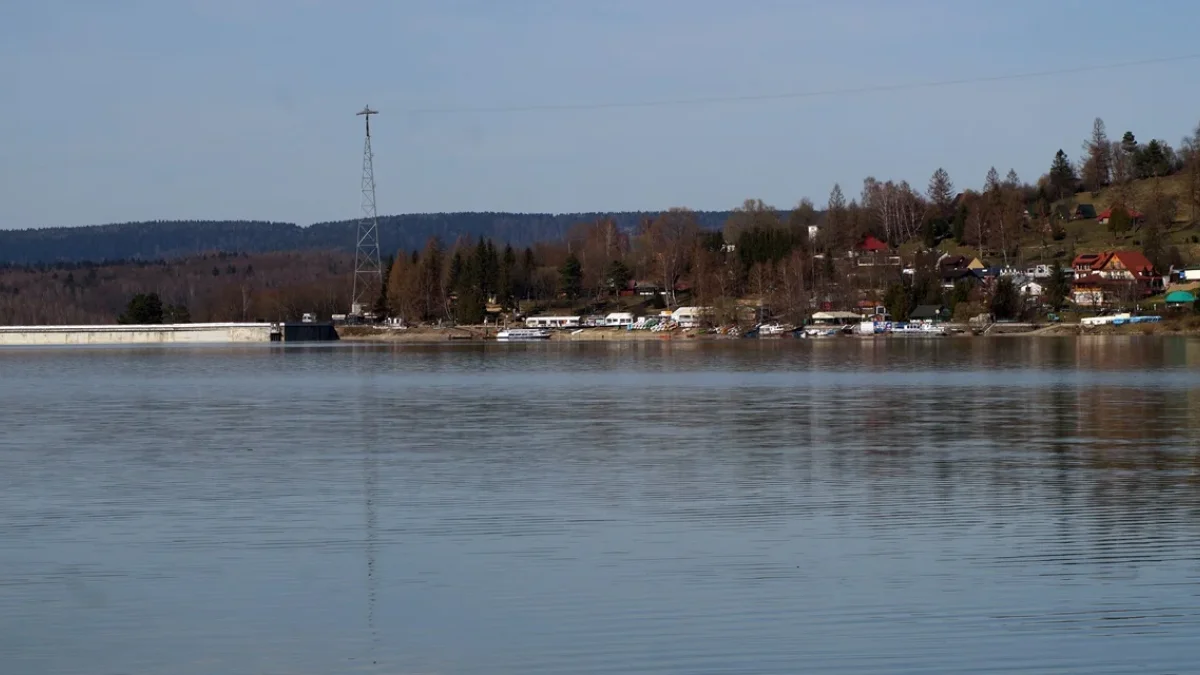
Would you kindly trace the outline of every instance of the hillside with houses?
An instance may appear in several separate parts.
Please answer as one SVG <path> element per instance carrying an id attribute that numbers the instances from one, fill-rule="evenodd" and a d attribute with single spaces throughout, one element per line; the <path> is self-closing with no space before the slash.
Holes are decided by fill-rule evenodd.
<path id="1" fill-rule="evenodd" d="M 865 177 L 856 196 L 835 184 L 821 208 L 808 198 L 783 209 L 754 198 L 727 212 L 697 212 L 683 207 L 636 214 L 583 214 L 555 217 L 551 229 L 523 228 L 519 217 L 497 230 L 494 216 L 458 218 L 475 225 L 456 230 L 444 217 L 434 229 L 385 240 L 383 284 L 364 318 L 400 325 L 492 324 L 541 315 L 604 316 L 614 312 L 657 317 L 681 307 L 700 307 L 705 325 L 728 326 L 775 321 L 803 325 L 819 313 L 893 321 L 926 318 L 1023 320 L 1121 310 L 1178 310 L 1197 290 L 1200 265 L 1200 126 L 1174 148 L 1161 138 L 1142 143 L 1130 132 L 1110 142 L 1102 120 L 1096 119 L 1078 162 L 1061 150 L 1048 154 L 1048 171 L 1031 183 L 991 168 L 979 189 L 957 189 L 947 170 L 936 168 L 922 190 L 906 182 Z M 155 292 L 167 304 L 213 321 L 249 317 L 284 321 L 308 313 L 328 318 L 345 313 L 351 264 L 332 241 L 294 243 L 294 227 L 241 223 L 210 243 L 229 250 L 206 251 L 202 236 L 187 246 L 192 230 L 216 227 L 205 223 L 7 233 L 10 238 L 81 240 L 97 260 L 14 262 L 0 268 L 0 323 L 114 320 L 132 294 Z M 320 266 L 300 269 L 279 262 L 319 260 Z M 153 243 L 160 233 L 175 242 Z M 300 252 L 270 252 L 295 246 Z"/>

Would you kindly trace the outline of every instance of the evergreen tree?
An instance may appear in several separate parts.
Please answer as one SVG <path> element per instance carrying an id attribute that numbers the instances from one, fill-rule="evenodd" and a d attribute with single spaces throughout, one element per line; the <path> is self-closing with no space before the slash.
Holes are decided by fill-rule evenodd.
<path id="1" fill-rule="evenodd" d="M 1021 312 L 1021 297 L 1011 278 L 1002 276 L 996 283 L 991 302 L 991 311 L 996 319 L 1010 319 L 1017 318 Z"/>
<path id="2" fill-rule="evenodd" d="M 463 256 L 459 250 L 456 250 L 451 258 L 447 275 L 447 279 L 446 286 L 453 292 L 457 292 L 460 287 L 462 281 L 464 266 Z"/>
<path id="3" fill-rule="evenodd" d="M 897 282 L 890 285 L 887 290 L 883 301 L 884 305 L 894 321 L 900 322 L 907 321 L 910 311 L 910 297 L 909 290 L 902 284 Z"/>
<path id="4" fill-rule="evenodd" d="M 632 273 L 624 263 L 620 260 L 613 260 L 609 265 L 605 274 L 605 283 L 609 288 L 618 292 L 627 287 L 632 277 Z"/>
<path id="5" fill-rule="evenodd" d="M 560 288 L 563 294 L 570 300 L 575 300 L 582 294 L 582 280 L 583 276 L 581 264 L 578 258 L 571 252 L 560 269 Z"/>
<path id="6" fill-rule="evenodd" d="M 1078 180 L 1074 167 L 1064 151 L 1059 149 L 1056 154 L 1049 173 L 1049 183 L 1055 199 L 1060 200 L 1074 193 Z"/>
<path id="7" fill-rule="evenodd" d="M 949 175 L 944 169 L 939 167 L 931 176 L 927 190 L 926 195 L 932 205 L 936 208 L 938 215 L 942 218 L 949 218 L 954 195 L 954 187 Z"/>
<path id="8" fill-rule="evenodd" d="M 960 244 L 964 243 L 967 229 L 968 209 L 966 203 L 961 203 L 954 214 L 954 218 L 952 222 L 952 237 Z"/>
<path id="9" fill-rule="evenodd" d="M 509 307 L 514 300 L 516 289 L 517 260 L 515 252 L 511 246 L 506 244 L 499 265 L 497 284 L 497 301 L 504 307 Z"/>
<path id="10" fill-rule="evenodd" d="M 537 271 L 537 264 L 535 256 L 531 248 L 527 247 L 523 251 L 521 259 L 519 278 L 519 285 L 517 292 L 520 297 L 530 298 L 532 295 L 535 279 L 535 275 Z"/>
<path id="11" fill-rule="evenodd" d="M 138 325 L 163 324 L 164 310 L 162 302 L 157 293 L 138 293 L 130 300 L 125 311 L 118 319 L 118 323 Z"/>
<path id="12" fill-rule="evenodd" d="M 1094 119 L 1092 135 L 1089 141 L 1085 142 L 1084 147 L 1087 157 L 1084 167 L 1084 173 L 1083 180 L 1087 189 L 1097 191 L 1109 184 L 1111 176 L 1111 145 L 1107 137 L 1105 125 L 1102 119 L 1098 117 Z"/>
<path id="13" fill-rule="evenodd" d="M 1070 286 L 1063 269 L 1060 263 L 1056 261 L 1052 264 L 1051 271 L 1051 276 L 1046 286 L 1047 303 L 1055 310 L 1061 308 L 1070 291 Z"/>

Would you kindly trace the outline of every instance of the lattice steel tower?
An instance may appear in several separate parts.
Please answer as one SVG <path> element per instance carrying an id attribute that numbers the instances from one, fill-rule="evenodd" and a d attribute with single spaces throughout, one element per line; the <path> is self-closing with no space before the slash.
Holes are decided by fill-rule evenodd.
<path id="1" fill-rule="evenodd" d="M 357 226 L 355 265 L 350 315 L 361 317 L 363 313 L 370 310 L 382 286 L 382 270 L 378 234 L 378 220 L 375 199 L 375 183 L 373 169 L 373 159 L 369 118 L 379 112 L 367 107 L 355 114 L 365 117 L 365 137 L 363 155 L 361 191 L 361 215 Z"/>

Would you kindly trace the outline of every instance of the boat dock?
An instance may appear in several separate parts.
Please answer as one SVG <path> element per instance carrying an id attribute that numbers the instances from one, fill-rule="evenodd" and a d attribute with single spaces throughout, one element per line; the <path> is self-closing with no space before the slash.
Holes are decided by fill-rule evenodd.
<path id="1" fill-rule="evenodd" d="M 0 346 L 104 345 L 189 343 L 195 344 L 314 341 L 329 341 L 339 339 L 336 330 L 331 323 L 297 322 L 265 323 L 207 323 L 134 325 L 0 326 Z"/>

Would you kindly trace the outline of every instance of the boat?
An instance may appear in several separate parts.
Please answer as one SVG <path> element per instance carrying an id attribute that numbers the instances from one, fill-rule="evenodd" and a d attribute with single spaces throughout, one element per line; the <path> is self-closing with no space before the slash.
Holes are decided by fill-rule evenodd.
<path id="1" fill-rule="evenodd" d="M 781 336 L 791 330 L 791 327 L 777 323 L 772 323 L 768 324 L 762 324 L 757 327 L 760 336 L 765 337 L 774 337 Z"/>
<path id="2" fill-rule="evenodd" d="M 500 341 L 535 340 L 549 339 L 551 335 L 550 331 L 546 329 L 528 328 L 512 328 L 499 331 L 496 335 L 496 339 Z"/>

